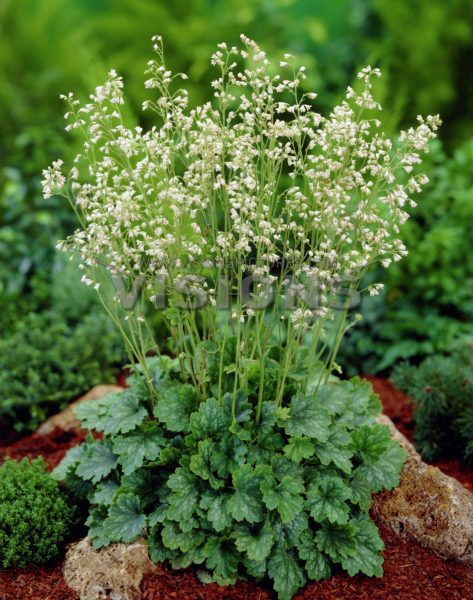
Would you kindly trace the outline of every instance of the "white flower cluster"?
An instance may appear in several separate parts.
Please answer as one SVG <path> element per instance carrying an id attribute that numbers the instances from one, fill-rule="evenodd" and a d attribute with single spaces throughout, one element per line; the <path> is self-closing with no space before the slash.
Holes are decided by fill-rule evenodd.
<path id="1" fill-rule="evenodd" d="M 242 49 L 221 44 L 210 60 L 219 72 L 212 84 L 215 101 L 189 109 L 187 92 L 175 84 L 184 75 L 174 75 L 165 65 L 161 38 L 153 38 L 157 58 L 148 63 L 146 87 L 158 96 L 144 102 L 143 109 L 156 111 L 159 124 L 148 131 L 126 128 L 119 108 L 123 101 L 123 81 L 114 71 L 83 107 L 70 94 L 66 99 L 69 104 L 68 128 L 82 130 L 85 139 L 82 153 L 78 155 L 66 181 L 59 160 L 44 172 L 44 189 L 46 197 L 62 189 L 80 212 L 82 228 L 67 242 L 80 252 L 86 265 L 106 264 L 112 273 L 131 278 L 144 276 L 151 290 L 153 278 L 166 273 L 172 283 L 191 270 L 195 272 L 209 264 L 230 266 L 232 279 L 241 280 L 245 273 L 282 283 L 289 275 L 317 280 L 321 296 L 318 307 L 301 306 L 291 319 L 297 325 L 315 316 L 329 317 L 332 292 L 343 280 L 358 282 L 370 264 L 379 261 L 386 267 L 407 253 L 398 235 L 400 226 L 408 217 L 407 207 L 415 205 L 409 194 L 419 192 L 427 177 L 414 171 L 441 121 L 438 117 L 419 118 L 419 125 L 402 133 L 395 144 L 381 132 L 377 114 L 382 109 L 372 96 L 372 78 L 381 76 L 379 70 L 367 67 L 360 72 L 358 85 L 347 90 L 346 99 L 325 118 L 314 111 L 311 102 L 315 95 L 299 91 L 306 74 L 291 55 L 285 55 L 278 75 L 257 43 L 242 36 Z M 381 289 L 375 285 L 369 290 L 375 294 Z"/>

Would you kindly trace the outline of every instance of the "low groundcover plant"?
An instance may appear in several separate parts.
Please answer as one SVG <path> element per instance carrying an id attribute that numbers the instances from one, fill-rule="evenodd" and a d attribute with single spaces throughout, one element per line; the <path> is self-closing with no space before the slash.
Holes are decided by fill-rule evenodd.
<path id="1" fill-rule="evenodd" d="M 415 169 L 440 123 L 438 117 L 419 118 L 419 125 L 402 133 L 395 144 L 381 133 L 377 114 L 381 108 L 372 95 L 372 78 L 381 74 L 368 66 L 359 73 L 359 83 L 326 119 L 312 110 L 313 94 L 298 93 L 305 72 L 289 54 L 280 62 L 281 75 L 254 42 L 242 35 L 242 49 L 221 44 L 210 60 L 220 73 L 213 84 L 215 101 L 190 109 L 187 95 L 165 64 L 161 38 L 153 39 L 157 59 L 148 62 L 146 88 L 159 94 L 143 105 L 157 114 L 157 125 L 149 130 L 127 128 L 121 112 L 123 80 L 113 71 L 85 106 L 69 94 L 68 128 L 84 134 L 84 146 L 67 175 L 60 160 L 43 173 L 45 195 L 62 194 L 72 203 L 82 227 L 62 245 L 81 254 L 85 283 L 96 287 L 104 305 L 123 334 L 130 356 L 136 364 L 129 389 L 77 410 L 85 427 L 105 433 L 102 441 L 91 439 L 69 453 L 55 474 L 90 502 L 89 528 L 96 547 L 146 534 L 153 560 L 170 560 L 174 566 L 203 565 L 202 577 L 225 585 L 245 576 L 270 577 L 281 599 L 289 599 L 306 580 L 328 577 L 336 563 L 352 574 L 381 575 L 381 540 L 368 514 L 372 492 L 397 486 L 404 454 L 375 419 L 381 409 L 367 382 L 340 382 L 331 375 L 342 336 L 356 320 L 349 317 L 352 296 L 370 265 L 379 261 L 386 267 L 407 253 L 397 233 L 408 216 L 409 194 L 419 191 L 428 178 Z M 175 357 L 161 356 L 147 319 L 150 302 L 162 311 Z M 381 289 L 374 283 L 369 290 L 374 295 Z"/>
<path id="2" fill-rule="evenodd" d="M 77 524 L 78 514 L 76 506 L 46 470 L 42 458 L 29 462 L 26 458 L 19 462 L 8 459 L 0 466 L 0 567 L 4 569 L 24 567 L 34 564 L 44 564 L 60 555 L 71 533 L 73 526 Z"/>

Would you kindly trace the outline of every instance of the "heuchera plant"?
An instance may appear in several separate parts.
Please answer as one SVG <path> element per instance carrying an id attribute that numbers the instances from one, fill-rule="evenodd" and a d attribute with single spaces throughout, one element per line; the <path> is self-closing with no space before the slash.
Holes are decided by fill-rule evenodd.
<path id="1" fill-rule="evenodd" d="M 91 502 L 89 526 L 96 547 L 146 534 L 153 558 L 180 566 L 203 564 L 202 577 L 225 585 L 245 576 L 270 576 L 281 599 L 289 599 L 306 580 L 328 577 L 335 562 L 352 574 L 381 575 L 381 541 L 368 513 L 372 492 L 396 486 L 404 454 L 375 420 L 380 408 L 367 383 L 336 381 L 332 375 L 341 339 L 348 326 L 351 297 L 369 266 L 379 260 L 386 267 L 407 253 L 398 236 L 399 227 L 408 217 L 409 193 L 419 191 L 427 177 L 412 172 L 440 123 L 438 117 L 419 118 L 419 126 L 402 133 L 395 145 L 381 133 L 371 79 L 381 74 L 368 66 L 359 74 L 360 90 L 348 89 L 347 97 L 326 119 L 314 112 L 310 102 L 316 95 L 299 93 L 305 70 L 288 54 L 277 71 L 254 42 L 242 36 L 243 50 L 222 44 L 210 60 L 220 73 L 213 83 L 215 102 L 188 109 L 188 96 L 165 65 L 161 38 L 153 39 L 157 59 L 149 62 L 145 87 L 158 92 L 158 97 L 144 101 L 144 108 L 158 114 L 158 124 L 149 130 L 127 128 L 121 113 L 123 82 L 114 71 L 84 107 L 69 94 L 68 129 L 82 131 L 85 147 L 66 177 L 60 160 L 44 173 L 45 194 L 61 193 L 73 203 L 82 227 L 62 245 L 75 249 L 83 258 L 84 282 L 97 288 L 104 305 L 121 330 L 135 366 L 128 390 L 77 410 L 84 426 L 105 436 L 71 451 L 55 473 Z M 172 338 L 173 358 L 162 356 L 145 319 L 150 301 L 161 309 Z M 124 314 L 122 300 L 132 301 Z"/>

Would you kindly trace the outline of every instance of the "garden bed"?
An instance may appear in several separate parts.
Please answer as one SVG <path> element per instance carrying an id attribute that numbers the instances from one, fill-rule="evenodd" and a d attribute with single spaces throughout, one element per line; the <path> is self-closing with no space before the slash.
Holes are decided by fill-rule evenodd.
<path id="1" fill-rule="evenodd" d="M 382 526 L 380 532 L 386 547 L 384 553 L 384 577 L 380 579 L 361 576 L 351 577 L 341 573 L 326 581 L 307 585 L 294 598 L 298 600 L 343 600 L 368 598 L 405 600 L 427 598 L 431 599 L 444 598 L 465 600 L 470 597 L 473 586 L 473 572 L 469 567 L 443 559 L 411 542 L 400 539 Z M 204 586 L 197 578 L 195 568 L 176 572 L 162 565 L 156 572 L 145 576 L 142 586 L 142 600 L 149 600 L 268 600 L 273 597 L 269 588 L 249 582 L 242 582 L 230 588 L 223 588 L 213 584 Z M 77 600 L 77 596 L 64 582 L 60 563 L 48 567 L 11 571 L 0 571 L 0 600 Z M 0 440 L 0 460 L 7 455 L 15 458 L 43 456 L 50 468 L 56 466 L 69 448 L 83 441 L 85 434 L 61 431 L 57 429 L 45 436 L 34 434 L 3 447 Z M 385 412 L 394 422 L 401 432 L 411 439 L 413 433 L 412 408 L 408 397 L 398 391 L 388 381 L 377 378 L 369 378 L 383 402 Z M 451 459 L 436 463 L 445 473 L 458 479 L 464 486 L 473 492 L 473 472 L 469 470 L 459 461 Z"/>

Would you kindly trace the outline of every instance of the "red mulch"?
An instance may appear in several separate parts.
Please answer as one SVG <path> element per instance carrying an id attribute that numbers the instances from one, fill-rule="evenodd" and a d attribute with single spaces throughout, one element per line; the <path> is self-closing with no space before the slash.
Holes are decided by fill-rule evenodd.
<path id="1" fill-rule="evenodd" d="M 0 447 L 0 463 L 7 457 L 19 460 L 25 457 L 32 459 L 42 455 L 49 469 L 55 468 L 59 463 L 69 448 L 79 444 L 84 441 L 86 433 L 85 431 L 78 433 L 71 431 L 64 431 L 56 427 L 50 434 L 46 435 L 33 434 L 27 437 L 21 438 L 9 446 L 5 447 Z"/>
<path id="2" fill-rule="evenodd" d="M 384 577 L 379 579 L 362 576 L 350 577 L 342 572 L 323 582 L 308 584 L 295 596 L 296 600 L 473 600 L 473 569 L 441 558 L 411 542 L 400 539 L 381 525 L 380 531 L 386 547 L 384 554 Z M 275 597 L 268 586 L 263 586 L 250 582 L 241 582 L 231 587 L 220 587 L 214 584 L 204 585 L 198 581 L 194 567 L 176 572 L 166 566 L 160 565 L 156 573 L 146 575 L 142 584 L 141 600 L 270 600 Z M 78 600 L 77 595 L 66 586 L 61 574 L 61 566 L 56 564 L 48 567 L 11 571 L 0 571 L 0 600 Z M 68 449 L 84 440 L 84 433 L 77 434 L 56 430 L 46 436 L 32 435 L 17 441 L 7 447 L 0 448 L 0 463 L 5 456 L 19 459 L 25 456 L 32 458 L 42 454 L 51 469 L 57 464 Z M 386 414 L 392 418 L 398 428 L 411 440 L 413 432 L 412 411 L 409 399 L 386 380 L 370 377 L 376 392 L 381 395 Z M 473 473 L 458 461 L 448 460 L 437 464 L 446 473 L 456 478 L 473 492 Z"/>

